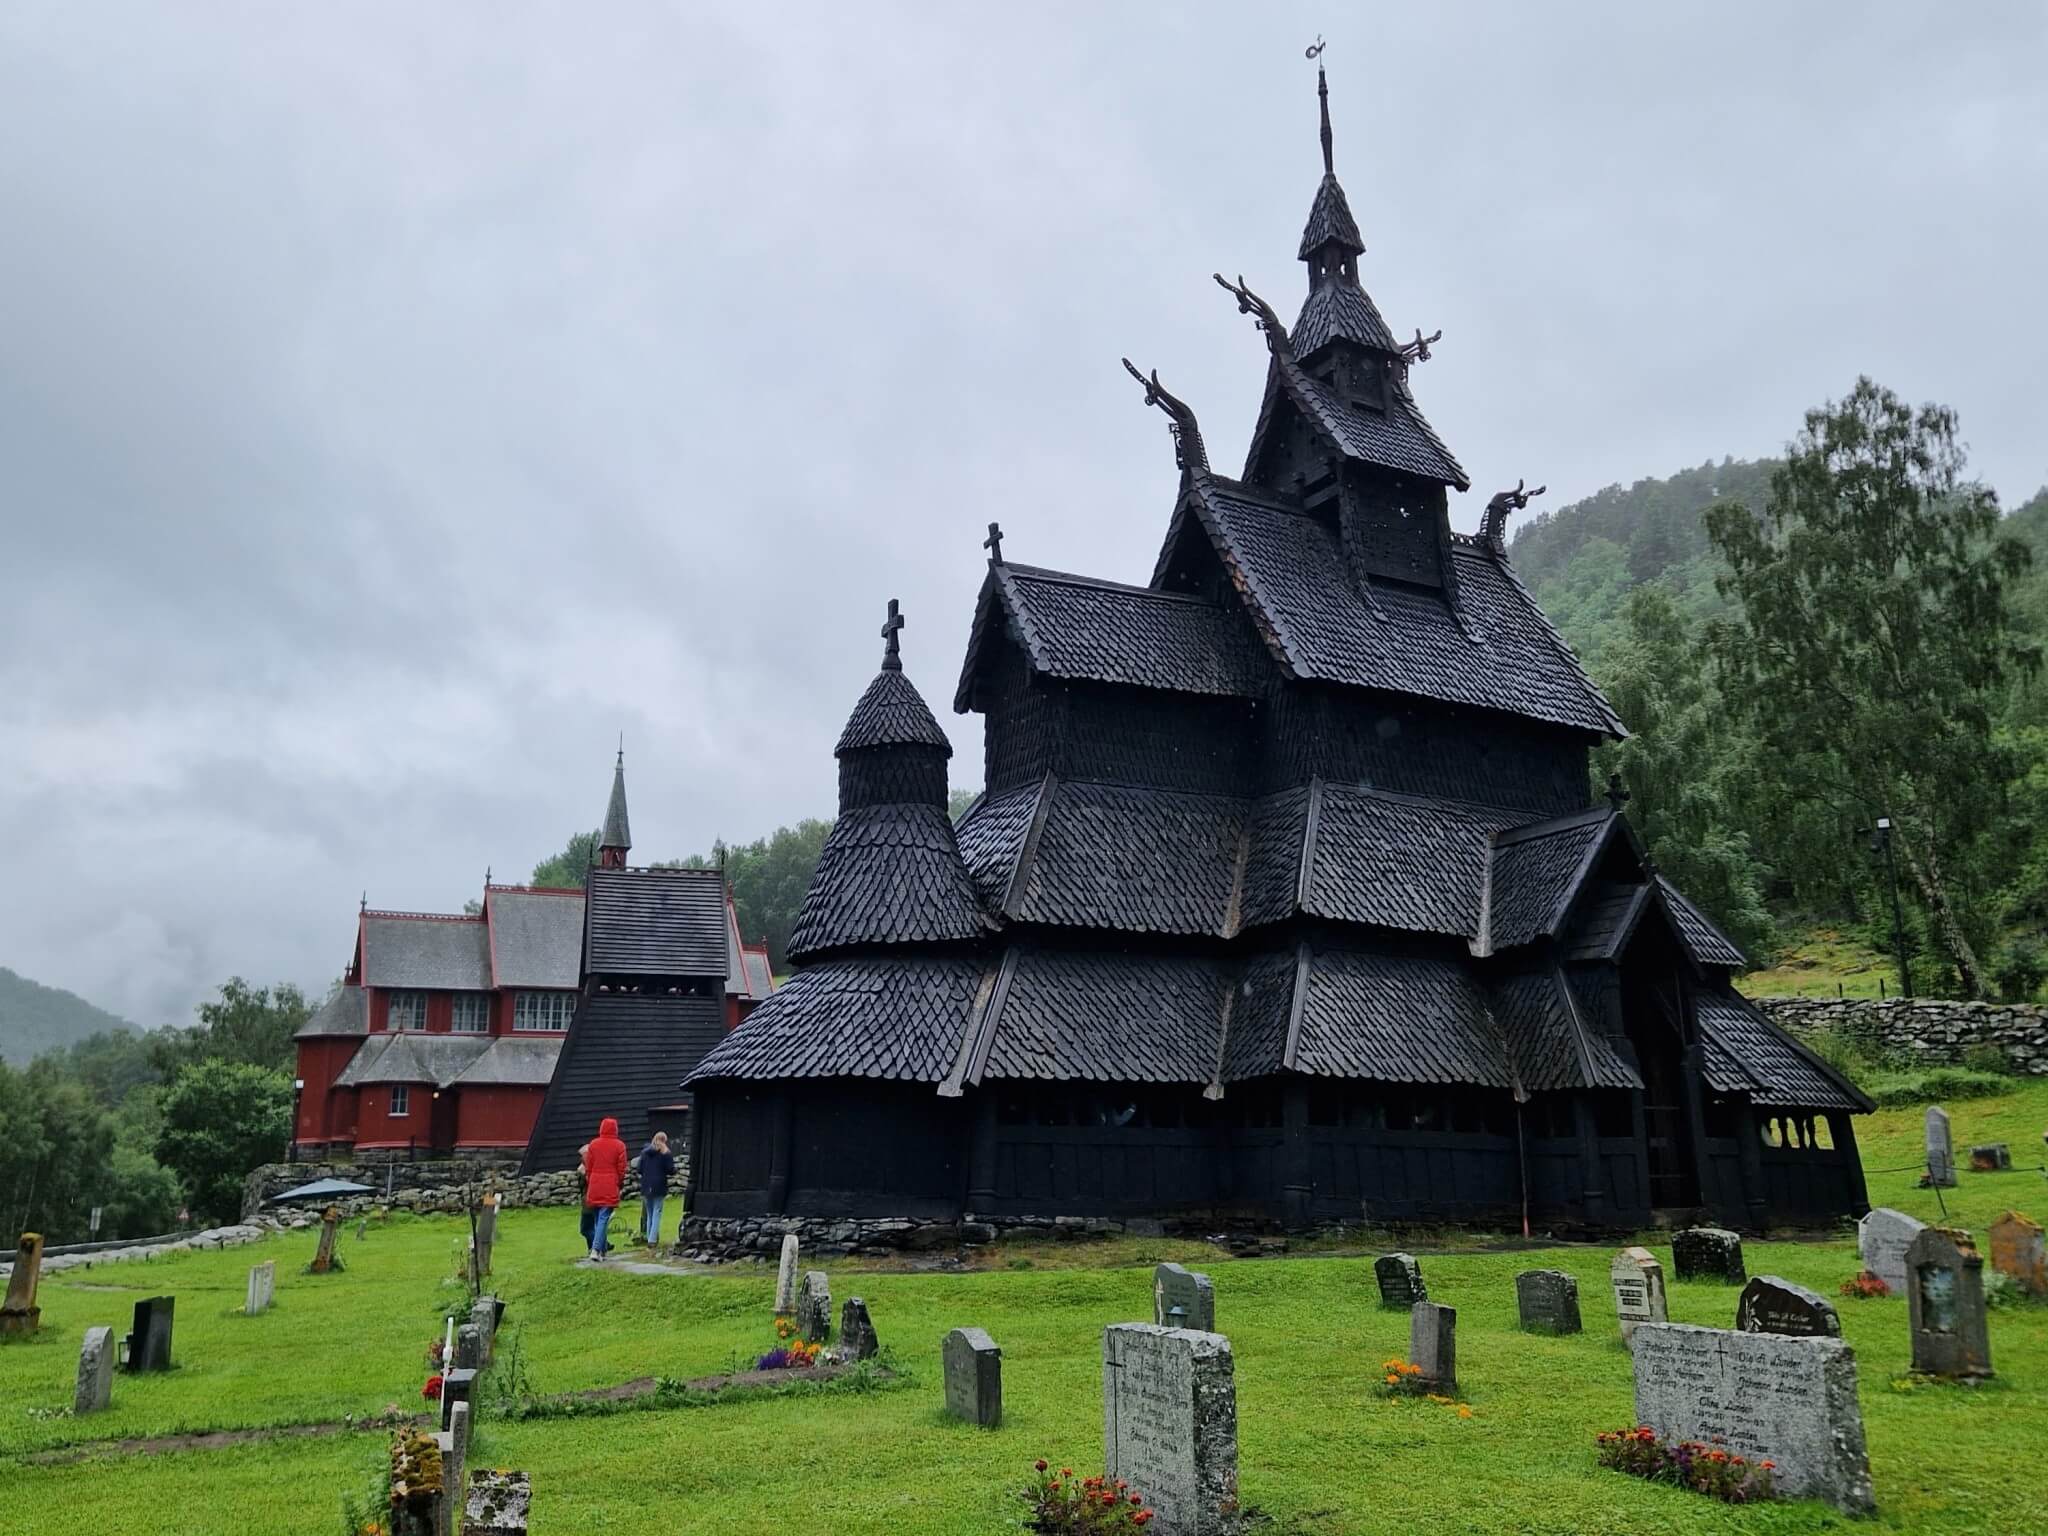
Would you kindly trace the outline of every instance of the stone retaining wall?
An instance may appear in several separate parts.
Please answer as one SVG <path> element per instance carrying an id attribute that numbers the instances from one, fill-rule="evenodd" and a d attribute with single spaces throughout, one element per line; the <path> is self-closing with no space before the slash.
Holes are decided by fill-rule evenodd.
<path id="1" fill-rule="evenodd" d="M 345 1218 L 382 1210 L 460 1214 L 482 1193 L 497 1192 L 504 1207 L 575 1207 L 581 1200 L 581 1183 L 574 1169 L 522 1176 L 505 1169 L 480 1168 L 469 1161 L 391 1165 L 410 1178 L 394 1177 L 389 1195 L 385 1191 L 384 1168 L 363 1168 L 347 1164 L 268 1164 L 253 1170 L 245 1182 L 243 1208 L 245 1220 L 261 1208 L 262 1202 L 280 1192 L 320 1178 L 338 1178 L 375 1186 L 372 1194 L 346 1196 L 333 1201 Z M 267 1211 L 283 1225 L 299 1227 L 316 1220 L 329 1202 L 309 1201 L 286 1207 L 269 1207 Z M 638 1176 L 630 1161 L 621 1199 L 638 1200 Z M 687 1173 L 687 1158 L 680 1157 L 669 1200 L 677 1201 Z"/>
<path id="2" fill-rule="evenodd" d="M 683 1222 L 677 1249 L 681 1256 L 699 1262 L 778 1258 L 784 1234 L 796 1233 L 806 1254 L 831 1255 L 855 1254 L 875 1256 L 908 1251 L 929 1251 L 986 1245 L 1002 1235 L 1035 1235 L 1052 1238 L 1095 1238 L 1131 1231 L 1143 1235 L 1162 1235 L 1163 1223 L 1066 1216 L 944 1220 L 897 1218 L 861 1219 L 825 1217 L 768 1216 L 732 1218 L 688 1218 Z"/>
<path id="3" fill-rule="evenodd" d="M 1955 1065 L 1972 1046 L 1991 1046 L 2000 1052 L 2014 1072 L 2048 1077 L 2048 1007 L 2035 1004 L 1999 1004 L 1934 1000 L 1845 1000 L 1759 997 L 1755 1004 L 1778 1024 L 1800 1037 L 1817 1029 L 1839 1029 L 1857 1038 L 1931 1062 Z"/>

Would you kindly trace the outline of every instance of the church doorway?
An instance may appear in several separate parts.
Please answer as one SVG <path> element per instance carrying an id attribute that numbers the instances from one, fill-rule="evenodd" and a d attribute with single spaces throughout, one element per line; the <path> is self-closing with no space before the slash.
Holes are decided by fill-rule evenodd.
<path id="1" fill-rule="evenodd" d="M 1701 1198 L 1697 1151 L 1687 1101 L 1685 1017 L 1675 957 L 1652 934 L 1644 933 L 1630 947 L 1622 966 L 1622 1005 L 1625 1030 L 1633 1046 L 1644 1085 L 1644 1115 L 1650 1203 L 1654 1209 L 1684 1209 L 1699 1206 Z"/>

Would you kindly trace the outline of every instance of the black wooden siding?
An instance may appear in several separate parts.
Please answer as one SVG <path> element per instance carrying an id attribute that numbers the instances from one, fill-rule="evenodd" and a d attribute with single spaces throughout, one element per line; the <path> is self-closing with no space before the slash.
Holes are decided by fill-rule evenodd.
<path id="1" fill-rule="evenodd" d="M 677 1085 L 725 1034 L 723 996 L 689 997 L 599 994 L 585 996 L 567 1037 L 522 1166 L 527 1173 L 568 1168 L 576 1165 L 578 1149 L 596 1134 L 602 1117 L 615 1117 L 631 1152 L 636 1154 L 650 1133 L 648 1109 L 686 1099 Z"/>

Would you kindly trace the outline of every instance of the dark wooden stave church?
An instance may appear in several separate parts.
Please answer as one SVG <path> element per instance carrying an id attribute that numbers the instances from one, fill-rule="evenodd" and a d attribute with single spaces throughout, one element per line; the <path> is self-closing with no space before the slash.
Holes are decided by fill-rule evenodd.
<path id="1" fill-rule="evenodd" d="M 1419 411 L 1409 378 L 1429 341 L 1398 342 L 1357 279 L 1361 237 L 1333 171 L 1325 91 L 1322 178 L 1300 246 L 1310 292 L 1291 331 L 1244 285 L 1224 283 L 1266 337 L 1268 382 L 1241 480 L 1211 470 L 1193 413 L 1150 378 L 1145 400 L 1168 412 L 1182 477 L 1152 581 L 1139 587 L 1006 562 L 997 529 L 954 707 L 985 715 L 986 792 L 955 829 L 946 816 L 948 741 L 901 667 L 893 602 L 884 662 L 838 740 L 841 809 L 790 946 L 801 972 L 695 1069 L 691 1221 L 767 1215 L 1002 1220 L 1063 1215 L 1317 1222 L 1364 1219 L 1632 1227 L 1674 1210 L 1752 1228 L 1859 1215 L 1867 1205 L 1851 1117 L 1872 1105 L 1732 990 L 1741 953 L 1652 866 L 1615 793 L 1590 796 L 1588 749 L 1625 730 L 1510 567 L 1502 528 L 1525 494 L 1496 496 L 1476 537 L 1451 532 L 1445 500 L 1467 477 Z"/>

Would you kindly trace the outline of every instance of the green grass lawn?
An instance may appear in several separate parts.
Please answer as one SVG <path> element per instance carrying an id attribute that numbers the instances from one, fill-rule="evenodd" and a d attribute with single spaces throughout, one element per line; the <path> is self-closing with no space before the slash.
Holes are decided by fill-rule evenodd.
<path id="1" fill-rule="evenodd" d="M 1195 1258 L 1217 1281 L 1219 1325 L 1236 1347 L 1243 1493 L 1285 1532 L 1633 1533 L 1806 1532 L 1850 1527 L 1813 1502 L 1736 1510 L 1596 1469 L 1591 1437 L 1631 1417 L 1630 1365 L 1616 1333 L 1605 1273 L 1614 1245 L 1426 1258 L 1432 1294 L 1460 1310 L 1460 1373 L 1476 1416 L 1374 1396 L 1378 1362 L 1406 1350 L 1406 1316 L 1377 1310 L 1369 1263 L 1336 1254 L 1232 1262 L 1205 1245 L 1127 1240 L 1071 1248 L 997 1249 L 973 1272 L 921 1273 L 827 1262 L 835 1296 L 863 1294 L 908 1386 L 892 1390 L 480 1425 L 473 1464 L 521 1467 L 534 1475 L 536 1535 L 596 1532 L 840 1532 L 914 1536 L 1014 1530 L 1020 1507 L 1010 1496 L 1036 1456 L 1100 1467 L 1100 1328 L 1149 1314 L 1149 1263 Z M 220 1449 L 115 1455 L 104 1443 L 121 1437 L 326 1422 L 417 1399 L 458 1227 L 451 1219 L 400 1219 L 341 1245 L 348 1272 L 320 1279 L 299 1273 L 314 1240 L 302 1232 L 249 1248 L 53 1275 L 43 1283 L 43 1337 L 0 1349 L 0 1532 L 339 1532 L 341 1494 L 366 1483 L 383 1457 L 383 1433 L 274 1437 Z M 1897 1385 L 1909 1363 L 1903 1299 L 1840 1304 L 1858 1366 L 1882 1529 L 1935 1532 L 2036 1532 L 2044 1524 L 2033 1485 L 2048 1438 L 2048 1307 L 1994 1312 L 1995 1383 L 1976 1389 Z M 560 1393 L 651 1375 L 705 1376 L 767 1345 L 772 1272 L 762 1267 L 664 1278 L 577 1269 L 573 1212 L 509 1211 L 501 1222 L 497 1279 L 532 1389 Z M 114 1411 L 80 1421 L 41 1412 L 69 1404 L 79 1336 L 95 1322 L 124 1326 L 133 1297 L 166 1291 L 179 1297 L 175 1372 L 156 1378 L 116 1377 Z M 937 1340 L 955 1325 L 985 1326 L 1005 1348 L 1006 1425 L 990 1434 L 939 1415 Z M 1860 1122 L 1873 1200 L 1937 1219 L 1935 1195 L 1912 1188 L 1920 1150 L 1920 1113 L 1896 1109 Z M 1542 1264 L 1577 1273 L 1588 1332 L 1572 1339 L 1531 1338 L 1514 1331 L 1513 1273 Z M 2028 1166 L 2040 1163 L 2048 1084 L 1953 1106 L 1958 1144 L 2002 1138 Z M 1856 1268 L 1852 1236 L 1828 1242 L 1750 1242 L 1749 1265 L 1830 1292 Z M 2048 1182 L 2032 1171 L 1972 1176 L 1946 1195 L 1953 1219 L 1978 1231 L 2009 1205 L 2048 1214 Z M 1734 1287 L 1672 1285 L 1673 1319 L 1728 1326 Z M 262 1319 L 237 1315 L 248 1265 L 279 1260 L 277 1305 Z M 78 1458 L 55 1464 L 25 1459 L 54 1450 Z"/>
<path id="2" fill-rule="evenodd" d="M 1750 997 L 1877 998 L 1882 995 L 1898 996 L 1897 960 L 1836 929 L 1823 927 L 1799 934 L 1795 942 L 1768 967 L 1747 973 L 1738 981 L 1739 989 Z"/>

